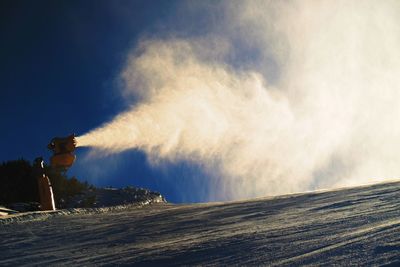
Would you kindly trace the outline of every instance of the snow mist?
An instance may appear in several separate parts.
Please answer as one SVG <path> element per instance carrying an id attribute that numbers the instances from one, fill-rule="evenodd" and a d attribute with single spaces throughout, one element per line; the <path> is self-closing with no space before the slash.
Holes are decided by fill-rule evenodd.
<path id="1" fill-rule="evenodd" d="M 224 183 L 218 187 L 210 187 L 209 199 L 224 198 L 234 199 L 295 192 L 372 182 L 400 176 L 400 128 L 399 124 L 400 110 L 400 5 L 399 1 L 226 1 L 220 5 L 201 6 L 211 12 L 216 9 L 223 18 L 211 25 L 207 34 L 185 38 L 144 39 L 130 54 L 121 76 L 124 82 L 124 93 L 128 99 L 133 95 L 135 105 L 108 123 L 78 138 L 78 145 L 91 146 L 106 153 L 115 153 L 129 149 L 140 149 L 146 153 L 152 163 L 184 161 L 199 163 L 212 175 L 222 176 Z M 255 59 L 253 63 L 240 52 L 243 46 L 250 47 Z M 192 8 L 197 2 L 189 2 L 185 8 Z M 247 63 L 241 65 L 240 59 Z"/>

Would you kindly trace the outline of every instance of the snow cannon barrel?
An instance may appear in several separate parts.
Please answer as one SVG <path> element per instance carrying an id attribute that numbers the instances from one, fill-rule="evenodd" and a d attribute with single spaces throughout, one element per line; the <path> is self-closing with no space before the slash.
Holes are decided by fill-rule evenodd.
<path id="1" fill-rule="evenodd" d="M 76 148 L 76 141 L 75 136 L 76 135 L 72 134 L 66 137 L 54 137 L 48 145 L 48 148 L 54 153 L 50 158 L 50 165 L 55 168 L 60 169 L 66 170 L 71 167 L 77 157 L 73 154 Z"/>

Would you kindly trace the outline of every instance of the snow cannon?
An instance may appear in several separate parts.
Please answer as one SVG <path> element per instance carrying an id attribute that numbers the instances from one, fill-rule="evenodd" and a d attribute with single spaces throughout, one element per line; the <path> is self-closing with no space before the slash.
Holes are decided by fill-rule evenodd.
<path id="1" fill-rule="evenodd" d="M 54 137 L 48 145 L 48 148 L 54 153 L 50 158 L 50 165 L 55 168 L 65 170 L 65 171 L 72 166 L 76 158 L 74 154 L 76 148 L 76 144 L 75 134 L 72 134 L 66 137 Z"/>

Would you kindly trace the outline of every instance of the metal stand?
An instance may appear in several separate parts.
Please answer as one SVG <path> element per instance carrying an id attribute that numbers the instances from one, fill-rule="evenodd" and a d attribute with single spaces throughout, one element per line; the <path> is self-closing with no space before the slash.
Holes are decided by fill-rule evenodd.
<path id="1" fill-rule="evenodd" d="M 55 205 L 54 197 L 50 181 L 44 170 L 44 162 L 42 157 L 37 157 L 34 162 L 34 166 L 38 183 L 38 187 L 40 199 L 41 207 L 42 210 L 56 210 Z"/>

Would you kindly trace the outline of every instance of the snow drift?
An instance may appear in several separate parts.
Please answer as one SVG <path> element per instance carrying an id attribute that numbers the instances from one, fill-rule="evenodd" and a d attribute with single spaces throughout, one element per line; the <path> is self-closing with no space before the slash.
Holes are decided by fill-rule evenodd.
<path id="1" fill-rule="evenodd" d="M 306 265 L 319 266 L 381 266 L 385 265 L 398 266 L 400 257 L 400 241 L 399 237 L 400 225 L 400 185 L 398 182 L 350 189 L 266 198 L 240 202 L 181 205 L 161 204 L 145 206 L 141 208 L 133 207 L 97 212 L 60 214 L 48 217 L 42 216 L 40 220 L 30 218 L 0 226 L 0 266 L 41 265 L 51 266 L 114 265 L 166 266 L 187 265 L 245 265 L 292 266 Z"/>

